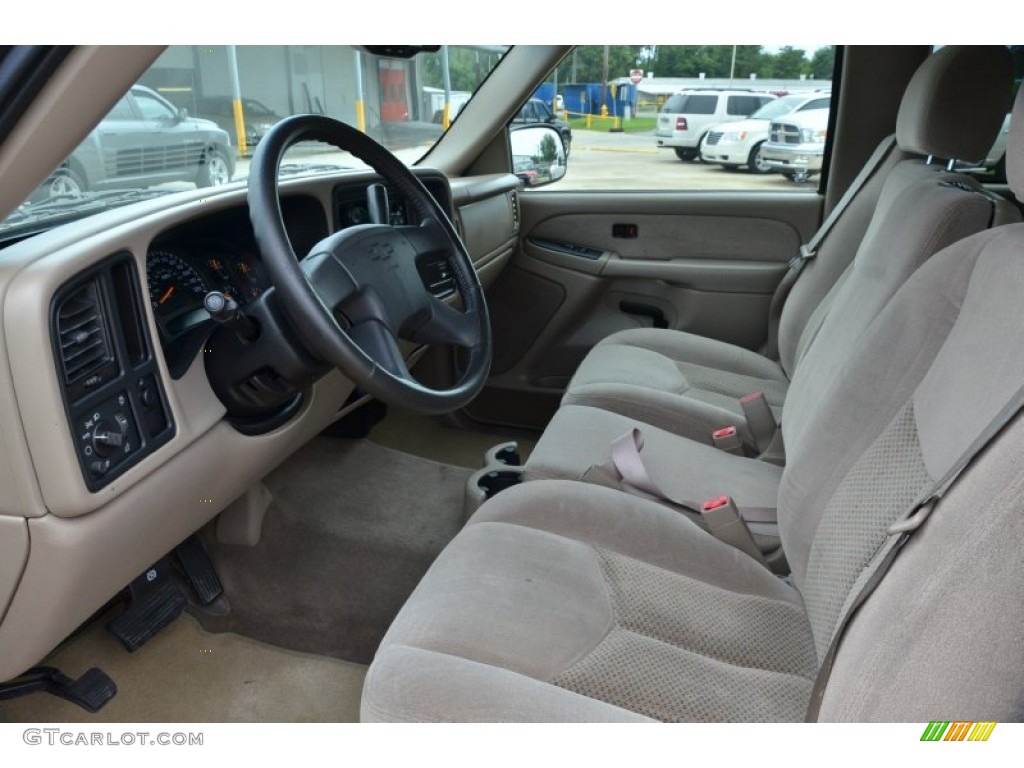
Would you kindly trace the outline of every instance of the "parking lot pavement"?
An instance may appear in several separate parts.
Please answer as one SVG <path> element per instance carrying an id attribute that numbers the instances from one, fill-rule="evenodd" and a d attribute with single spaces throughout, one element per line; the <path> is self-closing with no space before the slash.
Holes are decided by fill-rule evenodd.
<path id="1" fill-rule="evenodd" d="M 553 191 L 577 189 L 656 190 L 762 190 L 804 192 L 816 190 L 816 179 L 804 184 L 793 183 L 776 174 L 756 175 L 744 170 L 728 171 L 719 166 L 679 160 L 672 149 L 657 147 L 652 132 L 616 133 L 597 131 L 574 130 L 566 177 L 547 188 Z"/>
<path id="2" fill-rule="evenodd" d="M 755 175 L 743 170 L 727 171 L 719 166 L 680 161 L 671 149 L 657 148 L 652 132 L 630 133 L 613 133 L 602 131 L 574 130 L 566 177 L 561 180 L 538 190 L 560 191 L 577 190 L 765 190 L 795 192 L 808 192 L 817 189 L 816 178 L 805 184 L 792 183 L 777 174 Z M 308 171 L 329 171 L 333 167 L 343 168 L 360 167 L 361 163 L 346 153 L 338 151 L 305 151 L 295 150 L 286 155 L 282 165 L 303 167 Z M 430 147 L 422 146 L 398 150 L 395 154 L 408 164 L 417 161 Z M 251 158 L 240 158 L 233 179 L 238 180 L 247 177 Z"/>

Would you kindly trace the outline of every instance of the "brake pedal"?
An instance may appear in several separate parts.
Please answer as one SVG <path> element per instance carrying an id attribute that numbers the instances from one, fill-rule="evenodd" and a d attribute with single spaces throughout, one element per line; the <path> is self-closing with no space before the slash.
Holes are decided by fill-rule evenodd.
<path id="1" fill-rule="evenodd" d="M 174 578 L 169 562 L 165 558 L 129 585 L 130 600 L 123 613 L 111 620 L 107 625 L 108 631 L 130 652 L 134 652 L 183 613 L 188 603 L 186 594 Z"/>
<path id="2" fill-rule="evenodd" d="M 175 555 L 183 573 L 193 590 L 199 603 L 203 606 L 208 606 L 223 594 L 223 588 L 212 562 L 198 536 L 192 536 L 176 548 Z"/>
<path id="3" fill-rule="evenodd" d="M 111 678 L 98 668 L 92 668 L 88 670 L 76 680 L 72 679 L 53 667 L 35 667 L 14 680 L 0 685 L 0 700 L 7 700 L 37 692 L 45 692 L 73 703 L 92 713 L 96 713 L 117 694 L 117 687 Z"/>

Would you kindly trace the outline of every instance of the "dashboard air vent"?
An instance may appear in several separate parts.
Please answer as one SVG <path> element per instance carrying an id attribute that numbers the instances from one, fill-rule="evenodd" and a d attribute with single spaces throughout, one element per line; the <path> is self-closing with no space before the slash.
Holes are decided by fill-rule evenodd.
<path id="1" fill-rule="evenodd" d="M 63 366 L 65 383 L 70 385 L 83 379 L 101 368 L 112 360 L 111 347 L 101 305 L 96 281 L 91 281 L 66 297 L 60 304 L 57 311 L 57 328 L 60 350 L 60 356 Z"/>

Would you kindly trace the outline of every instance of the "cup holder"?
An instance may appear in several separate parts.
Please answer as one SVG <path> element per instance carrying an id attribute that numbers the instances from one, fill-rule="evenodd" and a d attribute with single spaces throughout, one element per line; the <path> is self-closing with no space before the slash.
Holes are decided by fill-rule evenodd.
<path id="1" fill-rule="evenodd" d="M 484 493 L 485 499 L 489 499 L 498 493 L 508 488 L 523 482 L 523 474 L 519 469 L 513 470 L 490 470 L 477 478 L 477 485 Z"/>
<path id="2" fill-rule="evenodd" d="M 467 519 L 486 501 L 502 491 L 523 482 L 524 473 L 520 467 L 504 468 L 489 466 L 475 472 L 467 481 L 464 503 L 465 514 Z"/>
<path id="3" fill-rule="evenodd" d="M 499 467 L 503 466 L 520 468 L 522 464 L 521 457 L 517 443 L 513 441 L 497 445 L 487 451 L 484 456 L 483 467 Z"/>

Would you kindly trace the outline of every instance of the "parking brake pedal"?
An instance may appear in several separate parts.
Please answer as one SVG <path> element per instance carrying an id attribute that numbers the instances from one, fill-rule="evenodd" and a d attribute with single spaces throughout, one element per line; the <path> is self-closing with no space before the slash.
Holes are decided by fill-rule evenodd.
<path id="1" fill-rule="evenodd" d="M 6 700 L 37 692 L 46 692 L 66 700 L 83 708 L 92 713 L 98 712 L 117 692 L 116 684 L 99 668 L 91 668 L 75 681 L 52 667 L 35 667 L 12 681 L 0 685 L 0 700 Z"/>
<path id="2" fill-rule="evenodd" d="M 175 555 L 185 577 L 194 591 L 198 601 L 203 606 L 208 606 L 223 594 L 223 588 L 211 561 L 200 540 L 197 536 L 192 536 L 175 549 Z"/>
<path id="3" fill-rule="evenodd" d="M 135 651 L 182 614 L 188 602 L 186 594 L 174 578 L 169 562 L 166 557 L 129 585 L 130 600 L 124 611 L 107 624 L 108 631 L 130 652 Z"/>

